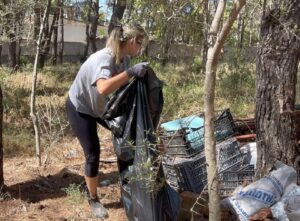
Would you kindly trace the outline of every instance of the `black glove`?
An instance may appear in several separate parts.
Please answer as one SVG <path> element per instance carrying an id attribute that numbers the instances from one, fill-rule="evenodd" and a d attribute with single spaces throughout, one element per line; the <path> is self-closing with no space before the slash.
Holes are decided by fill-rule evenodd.
<path id="1" fill-rule="evenodd" d="M 126 71 L 130 78 L 131 77 L 143 78 L 146 73 L 147 65 L 148 67 L 149 62 L 142 62 L 137 64 L 136 64 L 132 67 L 127 69 Z"/>

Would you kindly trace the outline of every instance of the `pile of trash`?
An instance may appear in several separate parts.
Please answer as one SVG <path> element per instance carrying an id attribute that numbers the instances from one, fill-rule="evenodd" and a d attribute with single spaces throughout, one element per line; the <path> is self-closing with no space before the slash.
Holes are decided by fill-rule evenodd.
<path id="1" fill-rule="evenodd" d="M 256 167 L 257 151 L 255 142 L 241 142 L 240 138 L 244 131 L 253 128 L 252 121 L 249 121 L 249 125 L 245 128 L 237 126 L 237 122 L 233 120 L 229 108 L 216 115 L 214 122 L 215 124 L 215 133 L 217 156 L 217 173 L 220 183 L 220 195 L 223 200 L 221 204 L 223 208 L 229 209 L 239 221 L 269 220 L 284 221 L 300 221 L 300 188 L 297 184 L 297 174 L 295 169 L 277 161 L 274 166 L 275 169 L 264 177 L 253 183 Z M 206 161 L 204 151 L 204 115 L 193 115 L 183 118 L 161 124 L 160 142 L 162 143 L 165 149 L 165 153 L 163 157 L 163 168 L 165 176 L 169 185 L 178 192 L 187 191 L 197 193 L 202 193 L 206 191 L 207 181 Z"/>
<path id="2" fill-rule="evenodd" d="M 300 221 L 300 188 L 297 184 L 297 174 L 295 169 L 278 161 L 274 164 L 275 170 L 271 171 L 270 173 L 257 181 L 252 183 L 245 187 L 239 186 L 231 196 L 223 200 L 222 206 L 229 209 L 240 221 L 265 220 L 288 221 Z"/>
<path id="3" fill-rule="evenodd" d="M 168 122 L 161 124 L 161 129 L 160 139 L 166 151 L 163 160 L 163 169 L 168 182 L 173 188 L 179 192 L 186 191 L 201 193 L 205 188 L 207 184 L 206 159 L 204 153 L 204 116 L 192 115 L 187 117 Z M 217 171 L 221 185 L 221 191 L 220 195 L 224 197 L 228 196 L 236 187 L 245 182 L 252 183 L 255 172 L 256 155 L 255 152 L 255 143 L 249 143 L 240 148 L 240 144 L 235 137 L 238 133 L 235 123 L 229 109 L 219 113 L 215 119 L 215 132 L 217 155 Z"/>

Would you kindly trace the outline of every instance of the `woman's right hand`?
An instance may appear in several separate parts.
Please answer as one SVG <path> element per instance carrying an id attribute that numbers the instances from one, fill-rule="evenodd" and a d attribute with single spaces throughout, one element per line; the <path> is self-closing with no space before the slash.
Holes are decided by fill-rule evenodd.
<path id="1" fill-rule="evenodd" d="M 136 64 L 132 67 L 126 70 L 126 71 L 129 76 L 129 77 L 133 77 L 142 78 L 145 76 L 147 67 L 148 67 L 149 63 L 150 62 L 143 62 Z"/>

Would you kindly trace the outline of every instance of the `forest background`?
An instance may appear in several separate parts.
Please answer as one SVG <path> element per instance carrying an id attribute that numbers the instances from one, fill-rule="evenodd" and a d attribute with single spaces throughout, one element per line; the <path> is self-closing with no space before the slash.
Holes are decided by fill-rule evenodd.
<path id="1" fill-rule="evenodd" d="M 34 180 L 37 191 L 54 186 L 48 181 L 57 174 L 60 178 L 70 173 L 61 168 L 76 169 L 76 174 L 82 174 L 82 155 L 68 125 L 64 105 L 68 90 L 82 62 L 92 53 L 100 49 L 99 44 L 116 23 L 126 24 L 132 21 L 140 22 L 145 28 L 149 36 L 149 47 L 155 43 L 158 47 L 154 55 L 145 50 L 142 56 L 132 61 L 133 63 L 147 60 L 161 79 L 165 82 L 164 91 L 165 102 L 161 122 L 204 112 L 204 86 L 210 24 L 216 11 L 219 1 L 173 0 L 160 1 L 136 0 L 105 1 L 106 7 L 100 7 L 99 2 L 91 0 L 82 1 L 46 0 L 33 1 L 29 0 L 5 0 L 0 3 L 0 65 L 0 72 L 3 97 L 3 124 L 2 128 L 5 184 L 14 187 L 10 194 L 3 193 L 0 199 L 10 199 L 0 205 L 6 205 L 7 215 L 18 220 L 18 216 L 39 216 L 38 211 L 46 210 L 53 211 L 51 207 L 37 196 L 26 195 L 22 197 L 20 186 L 21 182 L 32 185 L 28 180 Z M 261 21 L 266 8 L 272 8 L 277 1 L 253 0 L 246 3 L 236 20 L 221 52 L 216 79 L 215 110 L 229 109 L 235 118 L 254 117 L 255 113 L 256 97 L 257 51 L 261 45 L 260 40 Z M 77 61 L 67 62 L 64 51 L 64 25 L 68 19 L 85 24 L 85 32 L 86 38 L 83 53 L 79 55 Z M 35 128 L 32 123 L 31 108 L 35 52 L 29 55 L 23 50 L 29 46 L 34 49 L 39 46 L 36 74 L 35 110 L 39 125 L 41 148 L 40 152 L 42 169 L 36 166 L 34 156 L 36 152 Z M 73 179 L 55 187 L 60 190 L 56 198 L 68 199 L 77 205 L 81 198 L 79 186 L 81 178 L 74 175 Z M 191 56 L 176 55 L 170 48 L 179 47 L 195 47 L 198 51 Z M 113 156 L 109 132 L 101 132 L 105 134 L 102 142 L 104 155 Z M 228 1 L 221 24 L 230 17 L 230 10 L 235 1 Z M 82 211 L 76 211 L 77 216 L 67 212 L 64 218 L 75 220 L 82 215 Z M 296 86 L 295 104 L 300 102 L 300 87 Z M 117 208 L 121 208 L 118 199 L 108 197 Z M 114 175 L 113 193 L 117 188 L 117 174 Z M 114 171 L 115 167 L 107 167 L 108 172 Z M 7 53 L 2 53 L 2 49 L 7 49 Z M 52 206 L 58 202 L 52 202 Z M 20 166 L 24 171 L 20 171 Z"/>

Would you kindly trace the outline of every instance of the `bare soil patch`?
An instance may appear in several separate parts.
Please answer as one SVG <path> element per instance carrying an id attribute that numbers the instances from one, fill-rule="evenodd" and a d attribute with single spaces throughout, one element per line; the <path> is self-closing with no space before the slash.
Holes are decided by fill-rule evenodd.
<path id="1" fill-rule="evenodd" d="M 76 200 L 70 198 L 70 196 L 66 193 L 65 188 L 69 188 L 73 184 L 78 186 L 84 182 L 84 160 L 80 145 L 75 137 L 69 136 L 50 149 L 46 162 L 42 167 L 38 167 L 35 157 L 22 157 L 4 158 L 4 172 L 6 188 L 0 196 L 0 220 L 7 221 L 20 220 L 24 221 L 29 220 L 57 220 L 61 221 L 74 220 L 97 220 L 91 215 L 87 201 L 84 197 Z M 120 196 L 120 192 L 119 175 L 116 163 L 100 163 L 99 180 L 98 193 L 104 206 L 108 209 L 109 217 L 104 220 L 111 221 L 126 221 L 127 219 Z M 107 159 L 115 156 L 111 142 L 110 134 L 106 130 L 101 130 L 101 159 Z M 100 182 L 107 179 L 111 182 L 109 186 L 100 186 Z"/>

